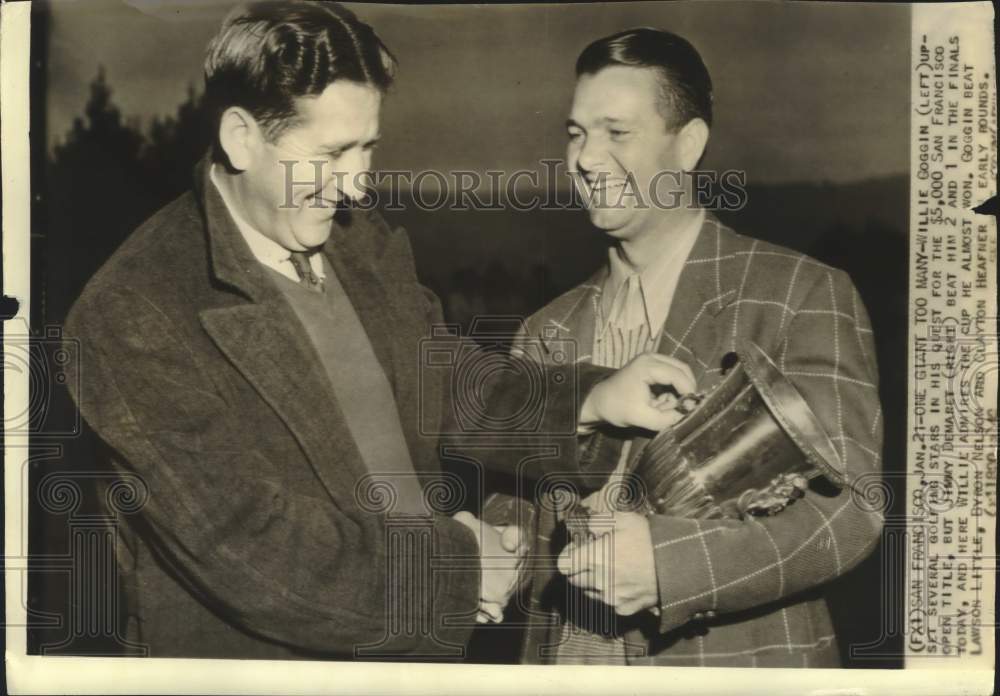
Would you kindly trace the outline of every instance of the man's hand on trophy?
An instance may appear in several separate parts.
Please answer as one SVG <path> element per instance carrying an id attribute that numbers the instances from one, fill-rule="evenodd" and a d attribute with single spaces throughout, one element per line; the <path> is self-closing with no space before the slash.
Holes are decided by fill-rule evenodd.
<path id="1" fill-rule="evenodd" d="M 653 352 L 648 352 L 637 356 L 618 371 L 596 384 L 587 396 L 581 409 L 580 424 L 585 427 L 600 423 L 605 423 L 619 427 L 637 427 L 656 432 L 672 426 L 683 417 L 683 413 L 675 408 L 678 398 L 694 392 L 696 383 L 691 369 L 680 360 Z M 669 389 L 655 395 L 654 387 L 670 387 L 677 394 L 671 394 Z"/>
<path id="2" fill-rule="evenodd" d="M 528 546 L 527 539 L 516 525 L 492 526 L 482 522 L 470 513 L 463 511 L 456 514 L 453 518 L 472 529 L 479 543 L 481 570 L 481 583 L 480 606 L 476 621 L 480 623 L 503 621 L 503 609 L 516 589 Z"/>
<path id="3" fill-rule="evenodd" d="M 569 544 L 561 553 L 557 563 L 559 571 L 564 574 L 569 582 L 583 590 L 586 595 L 610 606 L 620 615 L 626 616 L 658 606 L 658 589 L 653 548 L 648 522 L 645 516 L 634 512 L 616 512 L 611 515 L 592 516 L 587 522 L 592 537 L 587 540 Z"/>

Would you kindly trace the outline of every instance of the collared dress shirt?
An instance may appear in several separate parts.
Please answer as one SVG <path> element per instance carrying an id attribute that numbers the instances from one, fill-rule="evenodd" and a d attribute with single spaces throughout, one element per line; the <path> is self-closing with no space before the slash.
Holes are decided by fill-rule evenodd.
<path id="1" fill-rule="evenodd" d="M 593 364 L 618 369 L 643 352 L 655 351 L 675 293 L 682 270 L 704 222 L 705 212 L 700 209 L 686 225 L 662 236 L 661 246 L 640 272 L 635 272 L 617 245 L 609 249 L 608 272 L 595 303 L 595 320 Z M 556 663 L 573 663 L 626 664 L 624 640 L 610 628 L 614 624 L 613 609 L 599 605 L 595 609 L 594 605 L 585 608 L 581 605 L 580 617 L 565 617 Z M 604 488 L 584 500 L 583 504 L 597 512 L 609 512 L 611 494 L 624 475 L 631 445 L 630 441 L 624 443 L 618 463 Z M 594 633 L 595 619 L 603 628 Z"/>
<path id="2" fill-rule="evenodd" d="M 260 263 L 276 271 L 285 277 L 297 283 L 300 279 L 291 260 L 291 252 L 256 229 L 238 213 L 236 208 L 224 189 L 219 183 L 214 164 L 210 170 L 210 178 L 223 200 L 229 213 L 254 256 Z M 315 275 L 323 281 L 326 276 L 321 253 L 313 253 L 309 255 L 310 265 Z"/>

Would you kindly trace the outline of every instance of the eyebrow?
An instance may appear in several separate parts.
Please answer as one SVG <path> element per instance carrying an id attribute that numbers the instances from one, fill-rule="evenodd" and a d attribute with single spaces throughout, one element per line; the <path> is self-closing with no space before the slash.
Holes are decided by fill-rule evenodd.
<path id="1" fill-rule="evenodd" d="M 381 132 L 372 138 L 364 141 L 355 140 L 338 143 L 330 143 L 324 144 L 319 147 L 320 151 L 325 152 L 330 152 L 340 150 L 345 150 L 353 148 L 360 143 L 364 145 L 372 145 L 378 142 L 381 138 Z"/>
<path id="2" fill-rule="evenodd" d="M 605 116 L 597 120 L 598 125 L 617 124 L 626 123 L 628 119 L 624 119 L 610 116 Z M 583 129 L 584 127 L 572 118 L 566 120 L 566 128 L 575 127 Z"/>

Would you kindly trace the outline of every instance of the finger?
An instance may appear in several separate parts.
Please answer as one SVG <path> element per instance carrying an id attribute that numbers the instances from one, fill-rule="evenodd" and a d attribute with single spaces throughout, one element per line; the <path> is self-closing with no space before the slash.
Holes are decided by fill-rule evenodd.
<path id="1" fill-rule="evenodd" d="M 651 352 L 638 356 L 635 360 L 643 359 L 639 365 L 640 375 L 649 384 L 671 385 L 681 394 L 693 392 L 696 386 L 696 382 L 692 370 L 683 362 L 678 359 Z"/>
<path id="2" fill-rule="evenodd" d="M 627 603 L 623 603 L 615 606 L 615 613 L 621 616 L 630 616 L 638 612 L 640 608 L 637 604 Z"/>
<path id="3" fill-rule="evenodd" d="M 669 410 L 675 408 L 679 401 L 677 397 L 670 392 L 664 392 L 653 398 L 652 403 L 658 410 Z"/>
<path id="4" fill-rule="evenodd" d="M 683 361 L 673 357 L 654 352 L 648 352 L 641 355 L 647 356 L 652 361 L 666 366 L 670 366 L 680 371 L 689 378 L 692 384 L 690 391 L 694 390 L 695 377 L 693 372 L 689 365 Z"/>
<path id="5" fill-rule="evenodd" d="M 491 621 L 499 623 L 503 618 L 503 609 L 501 605 L 495 602 L 485 602 L 481 601 L 480 604 L 479 613 L 483 614 Z"/>
<path id="6" fill-rule="evenodd" d="M 586 523 L 586 528 L 590 538 L 591 545 L 604 544 L 604 537 L 613 532 L 614 528 L 610 522 L 610 518 L 606 515 L 602 514 L 587 518 Z"/>
<path id="7" fill-rule="evenodd" d="M 674 426 L 683 419 L 686 415 L 672 408 L 671 410 L 663 412 L 658 412 L 657 419 L 659 427 L 658 430 L 662 430 Z"/>
<path id="8" fill-rule="evenodd" d="M 683 414 L 673 409 L 662 411 L 656 408 L 649 406 L 637 406 L 632 419 L 635 426 L 656 432 L 661 431 L 673 426 L 683 418 Z"/>
<path id="9" fill-rule="evenodd" d="M 586 547 L 590 544 L 571 544 L 564 548 L 557 561 L 557 569 L 569 579 L 581 574 L 586 574 L 589 570 L 587 561 L 589 557 L 585 551 Z"/>
<path id="10" fill-rule="evenodd" d="M 589 494 L 580 501 L 580 505 L 590 511 L 600 511 L 603 500 L 602 490 L 599 489 Z"/>
<path id="11" fill-rule="evenodd" d="M 598 576 L 589 571 L 583 571 L 567 577 L 567 582 L 580 589 L 585 591 L 589 590 L 597 592 L 600 592 L 602 588 L 598 586 L 596 580 Z"/>
<path id="12" fill-rule="evenodd" d="M 557 568 L 559 572 L 568 577 L 580 571 L 577 563 L 575 557 L 577 546 L 574 544 L 568 544 L 560 554 L 557 560 Z"/>
<path id="13" fill-rule="evenodd" d="M 681 395 L 693 392 L 696 387 L 696 382 L 689 368 L 683 368 L 673 364 L 669 364 L 658 361 L 650 361 L 643 372 L 642 377 L 645 382 L 650 385 L 656 384 L 673 386 Z"/>
<path id="14" fill-rule="evenodd" d="M 523 536 L 519 527 L 515 525 L 499 526 L 494 528 L 501 534 L 500 540 L 501 544 L 505 551 L 513 553 L 519 550 L 524 542 Z"/>
<path id="15" fill-rule="evenodd" d="M 467 525 L 474 524 L 476 521 L 476 517 L 469 512 L 464 510 L 458 512 L 453 515 L 453 519 Z"/>
<path id="16" fill-rule="evenodd" d="M 668 360 L 672 361 L 673 364 L 684 373 L 690 382 L 690 387 L 689 392 L 695 391 L 697 383 L 697 381 L 693 371 L 688 364 L 678 359 L 674 358 L 668 356 Z"/>
<path id="17" fill-rule="evenodd" d="M 610 537 L 605 536 L 600 539 L 581 546 L 577 553 L 578 572 L 566 575 L 568 581 L 580 588 L 589 588 L 601 591 L 606 585 L 606 569 L 611 560 L 607 556 L 610 552 L 611 547 L 607 542 Z"/>

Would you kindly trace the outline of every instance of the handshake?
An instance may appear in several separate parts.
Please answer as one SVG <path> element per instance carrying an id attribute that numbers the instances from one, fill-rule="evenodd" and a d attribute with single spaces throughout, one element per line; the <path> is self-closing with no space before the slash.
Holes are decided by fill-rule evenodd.
<path id="1" fill-rule="evenodd" d="M 593 598 L 605 602 L 623 615 L 654 606 L 657 597 L 652 545 L 648 524 L 641 514 L 616 512 L 613 535 L 605 529 L 587 539 L 579 539 L 564 550 L 559 560 L 559 569 L 571 584 L 576 585 Z M 623 427 L 635 427 L 656 432 L 676 424 L 691 409 L 688 404 L 696 385 L 690 367 L 677 359 L 654 353 L 643 353 L 596 384 L 581 405 L 578 423 L 581 433 L 601 424 Z M 504 608 L 518 587 L 530 543 L 524 531 L 514 524 L 494 525 L 463 511 L 453 517 L 473 531 L 479 544 L 481 575 L 481 592 L 477 623 L 502 622 Z M 657 387 L 671 387 L 674 394 L 670 390 L 654 393 Z M 614 578 L 609 582 L 602 581 L 605 576 Z M 616 542 L 609 546 L 612 535 Z"/>
<path id="2" fill-rule="evenodd" d="M 585 533 L 578 534 L 559 556 L 556 566 L 570 584 L 576 586 L 592 599 L 605 603 L 620 615 L 627 616 L 647 608 L 657 614 L 658 587 L 652 541 L 646 515 L 632 512 L 614 512 L 610 528 L 606 521 L 597 529 L 590 529 L 585 517 L 576 525 Z M 481 581 L 479 608 L 476 623 L 502 623 L 504 608 L 518 587 L 526 554 L 529 546 L 521 530 L 515 525 L 493 525 L 478 519 L 469 512 L 461 511 L 453 518 L 467 526 L 476 534 L 480 549 Z"/>
<path id="3" fill-rule="evenodd" d="M 529 545 L 520 528 L 515 525 L 494 526 L 477 518 L 469 512 L 463 511 L 454 515 L 455 520 L 467 526 L 475 534 L 479 547 L 481 574 L 480 603 L 476 621 L 480 623 L 494 622 L 499 624 L 503 619 L 503 610 L 517 587 Z"/>

